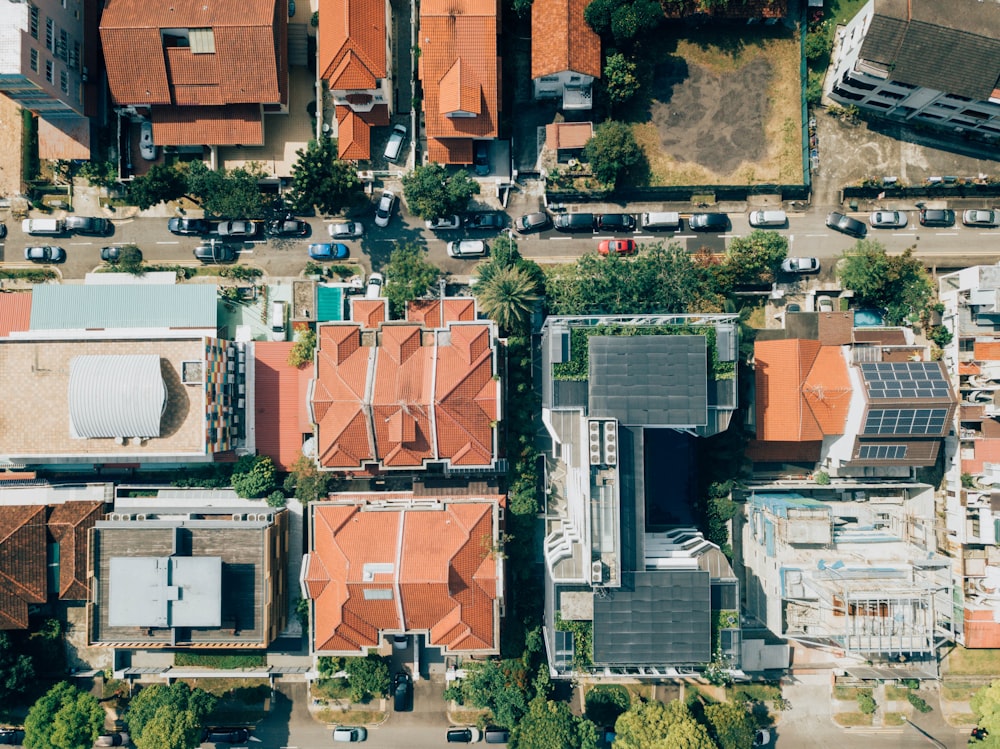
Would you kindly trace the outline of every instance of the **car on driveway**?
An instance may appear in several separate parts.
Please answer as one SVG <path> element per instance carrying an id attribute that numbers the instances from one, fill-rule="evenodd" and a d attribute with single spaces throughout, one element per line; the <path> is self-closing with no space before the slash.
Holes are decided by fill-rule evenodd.
<path id="1" fill-rule="evenodd" d="M 771 739 L 771 735 L 769 730 L 765 728 L 760 728 L 755 731 L 753 743 L 753 747 L 765 747 L 770 744 Z"/>
<path id="2" fill-rule="evenodd" d="M 458 258 L 474 258 L 485 257 L 488 252 L 488 245 L 482 240 L 463 240 L 449 242 L 447 246 L 447 253 L 449 257 Z"/>
<path id="3" fill-rule="evenodd" d="M 0 239 L 6 237 L 7 233 L 7 229 L 6 225 L 2 222 L 0 222 Z"/>
<path id="4" fill-rule="evenodd" d="M 2 728 L 0 731 L 0 745 L 20 745 L 24 738 L 24 730 L 13 728 Z"/>
<path id="5" fill-rule="evenodd" d="M 636 221 L 634 216 L 630 214 L 602 214 L 597 216 L 596 223 L 596 231 L 625 232 L 633 232 L 636 228 Z"/>
<path id="6" fill-rule="evenodd" d="M 520 233 L 530 233 L 543 231 L 552 227 L 552 221 L 546 213 L 540 212 L 536 212 L 520 216 L 514 223 L 514 229 Z"/>
<path id="7" fill-rule="evenodd" d="M 154 142 L 153 137 L 153 123 L 149 120 L 143 119 L 140 125 L 140 137 L 139 141 L 140 151 L 140 155 L 144 160 L 154 161 L 157 157 L 157 147 Z"/>
<path id="8" fill-rule="evenodd" d="M 367 741 L 367 729 L 363 727 L 338 726 L 334 729 L 333 736 L 333 741 L 350 743 Z"/>
<path id="9" fill-rule="evenodd" d="M 231 238 L 254 238 L 259 232 L 260 226 L 257 222 L 246 220 L 231 220 L 219 222 L 217 229 L 217 233 L 221 236 Z"/>
<path id="10" fill-rule="evenodd" d="M 375 220 L 375 224 L 380 227 L 387 227 L 389 223 L 394 206 L 396 198 L 395 194 L 389 190 L 384 190 L 376 207 Z"/>
<path id="11" fill-rule="evenodd" d="M 341 243 L 315 243 L 308 246 L 308 256 L 314 260 L 336 260 L 345 259 L 350 256 L 349 248 L 345 245 Z"/>
<path id="12" fill-rule="evenodd" d="M 270 236 L 277 237 L 302 237 L 308 235 L 310 231 L 310 227 L 307 222 L 291 217 L 286 217 L 283 219 L 274 220 L 268 223 L 267 232 Z"/>
<path id="13" fill-rule="evenodd" d="M 129 737 L 127 733 L 116 732 L 99 735 L 94 745 L 96 747 L 104 747 L 127 746 L 129 742 Z"/>
<path id="14" fill-rule="evenodd" d="M 993 209 L 987 210 L 975 209 L 963 211 L 962 221 L 964 225 L 989 228 L 994 228 L 1000 225 L 1000 211 Z"/>
<path id="15" fill-rule="evenodd" d="M 458 229 L 461 225 L 461 218 L 457 215 L 451 215 L 449 216 L 436 218 L 425 221 L 425 228 L 436 231 Z"/>
<path id="16" fill-rule="evenodd" d="M 481 739 L 481 733 L 479 729 L 475 727 L 452 727 L 447 730 L 446 739 L 448 743 L 478 743 Z"/>
<path id="17" fill-rule="evenodd" d="M 466 214 L 463 219 L 464 227 L 468 230 L 489 230 L 498 231 L 504 228 L 506 215 L 498 211 L 486 211 Z"/>
<path id="18" fill-rule="evenodd" d="M 826 226 L 839 232 L 844 233 L 857 238 L 864 238 L 867 233 L 867 227 L 862 222 L 847 216 L 838 212 L 831 212 L 826 219 Z"/>
<path id="19" fill-rule="evenodd" d="M 210 229 L 208 222 L 203 219 L 181 218 L 172 218 L 168 220 L 167 228 L 172 233 L 180 235 L 197 235 L 209 233 Z"/>
<path id="20" fill-rule="evenodd" d="M 66 252 L 62 248 L 55 246 L 35 246 L 25 248 L 24 253 L 25 260 L 37 263 L 63 263 L 66 259 Z"/>
<path id="21" fill-rule="evenodd" d="M 96 217 L 68 216 L 65 220 L 65 231 L 81 234 L 102 236 L 111 233 L 113 226 L 112 222 L 106 218 Z"/>
<path id="22" fill-rule="evenodd" d="M 899 211 L 874 211 L 870 214 L 869 221 L 872 228 L 904 228 L 907 224 L 907 213 Z"/>
<path id="23" fill-rule="evenodd" d="M 102 261 L 112 263 L 116 263 L 120 260 L 122 251 L 126 246 L 114 245 L 101 248 L 100 255 Z M 137 260 L 141 262 L 142 258 L 142 252 L 136 247 Z"/>
<path id="24" fill-rule="evenodd" d="M 919 220 L 921 225 L 929 227 L 950 227 L 954 225 L 955 221 L 955 212 L 950 209 L 935 209 L 921 208 L 919 215 Z"/>
<path id="25" fill-rule="evenodd" d="M 724 232 L 728 230 L 729 226 L 729 221 L 728 216 L 724 213 L 698 213 L 691 216 L 688 222 L 690 230 L 700 232 Z"/>
<path id="26" fill-rule="evenodd" d="M 233 744 L 247 742 L 251 733 L 245 728 L 241 727 L 228 728 L 228 727 L 206 729 L 203 734 L 202 743 L 218 743 Z"/>
<path id="27" fill-rule="evenodd" d="M 817 273 L 820 269 L 820 262 L 818 258 L 812 257 L 788 257 L 782 263 L 781 268 L 784 273 L 798 274 Z"/>
<path id="28" fill-rule="evenodd" d="M 329 225 L 328 230 L 330 237 L 336 240 L 353 239 L 362 237 L 364 232 L 363 224 L 359 222 L 338 222 Z"/>
<path id="29" fill-rule="evenodd" d="M 369 276 L 366 286 L 365 295 L 366 299 L 377 299 L 382 297 L 383 287 L 385 283 L 385 279 L 383 274 L 377 272 L 373 272 Z"/>
<path id="30" fill-rule="evenodd" d="M 630 239 L 612 239 L 610 240 L 604 240 L 600 242 L 598 249 L 599 254 L 603 256 L 615 255 L 622 256 L 633 255 L 637 253 L 637 246 L 635 241 Z"/>
<path id="31" fill-rule="evenodd" d="M 474 170 L 478 176 L 488 176 L 491 170 L 490 165 L 490 141 L 484 140 L 478 140 L 473 143 L 474 154 L 473 159 Z"/>
<path id="32" fill-rule="evenodd" d="M 394 710 L 398 712 L 412 711 L 413 705 L 412 680 L 411 675 L 404 671 L 397 672 L 393 679 L 393 701 Z"/>
<path id="33" fill-rule="evenodd" d="M 233 246 L 219 242 L 213 242 L 195 247 L 194 252 L 195 258 L 204 263 L 216 263 L 231 262 L 237 259 L 238 254 L 236 250 Z"/>
<path id="34" fill-rule="evenodd" d="M 407 134 L 407 128 L 401 124 L 394 125 L 394 127 L 387 142 L 384 152 L 384 158 L 391 162 L 397 161 L 402 151 L 402 147 Z"/>

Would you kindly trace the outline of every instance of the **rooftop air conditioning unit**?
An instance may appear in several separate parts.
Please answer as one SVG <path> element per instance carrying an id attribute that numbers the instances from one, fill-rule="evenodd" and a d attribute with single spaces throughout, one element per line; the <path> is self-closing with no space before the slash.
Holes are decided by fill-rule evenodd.
<path id="1" fill-rule="evenodd" d="M 607 464 L 612 466 L 617 464 L 617 437 L 616 424 L 610 421 L 604 423 L 604 450 Z"/>
<path id="2" fill-rule="evenodd" d="M 589 424 L 589 460 L 591 465 L 599 465 L 601 462 L 601 427 L 600 422 L 592 421 Z"/>
<path id="3" fill-rule="evenodd" d="M 599 584 L 603 582 L 603 566 L 601 560 L 592 562 L 591 573 L 591 584 Z"/>

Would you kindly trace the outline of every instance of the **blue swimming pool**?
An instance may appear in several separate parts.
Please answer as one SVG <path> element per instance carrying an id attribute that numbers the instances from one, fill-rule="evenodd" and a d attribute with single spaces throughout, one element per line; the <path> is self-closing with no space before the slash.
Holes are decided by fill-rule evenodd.
<path id="1" fill-rule="evenodd" d="M 854 311 L 854 327 L 874 327 L 883 325 L 883 314 L 880 310 L 874 309 L 863 309 Z"/>

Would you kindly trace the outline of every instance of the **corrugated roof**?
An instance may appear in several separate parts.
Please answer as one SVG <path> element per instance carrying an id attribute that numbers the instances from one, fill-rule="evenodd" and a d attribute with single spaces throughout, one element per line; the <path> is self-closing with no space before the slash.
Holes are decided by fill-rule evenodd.
<path id="1" fill-rule="evenodd" d="M 210 284 L 179 284 L 175 285 L 38 285 L 32 293 L 31 312 L 31 330 L 99 329 L 117 328 L 202 328 L 215 330 L 217 326 L 217 288 Z"/>
<path id="2" fill-rule="evenodd" d="M 6 337 L 13 331 L 24 331 L 29 330 L 32 304 L 32 293 L 26 292 L 0 293 L 0 337 Z"/>
<path id="3" fill-rule="evenodd" d="M 312 436 L 312 428 L 307 409 L 307 394 L 312 367 L 295 368 L 287 363 L 294 342 L 255 342 L 254 354 L 256 445 L 258 453 L 270 457 L 280 470 L 290 470 L 292 465 L 302 454 L 302 445 L 305 437 Z"/>
<path id="4" fill-rule="evenodd" d="M 153 438 L 161 435 L 160 423 L 167 399 L 167 388 L 163 378 L 159 355 L 87 355 L 74 357 L 70 362 L 68 395 L 70 432 L 72 436 L 79 438 Z"/>

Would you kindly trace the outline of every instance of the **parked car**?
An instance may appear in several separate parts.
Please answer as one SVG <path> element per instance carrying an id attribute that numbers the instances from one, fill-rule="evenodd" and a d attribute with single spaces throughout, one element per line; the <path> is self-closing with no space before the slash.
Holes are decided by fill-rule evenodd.
<path id="1" fill-rule="evenodd" d="M 785 211 L 781 210 L 758 210 L 752 211 L 749 215 L 749 222 L 750 226 L 756 228 L 779 227 L 783 227 L 787 225 L 788 221 Z"/>
<path id="2" fill-rule="evenodd" d="M 410 675 L 404 671 L 397 672 L 393 679 L 393 684 L 394 710 L 399 712 L 412 710 L 412 679 Z"/>
<path id="3" fill-rule="evenodd" d="M 474 152 L 473 157 L 473 163 L 475 171 L 478 176 L 488 176 L 491 170 L 490 165 L 490 141 L 486 140 L 478 140 L 473 143 Z"/>
<path id="4" fill-rule="evenodd" d="M 340 240 L 360 238 L 364 232 L 363 224 L 359 222 L 341 222 L 328 225 L 328 231 L 331 238 Z"/>
<path id="5" fill-rule="evenodd" d="M 231 262 L 237 259 L 237 253 L 235 248 L 230 245 L 214 241 L 207 244 L 200 245 L 194 249 L 194 254 L 195 258 L 204 263 L 218 263 Z"/>
<path id="6" fill-rule="evenodd" d="M 333 742 L 364 742 L 367 738 L 367 729 L 363 727 L 354 727 L 340 726 L 334 729 L 333 738 Z"/>
<path id="7" fill-rule="evenodd" d="M 510 732 L 505 728 L 489 726 L 484 729 L 484 737 L 485 743 L 492 744 L 508 744 Z"/>
<path id="8" fill-rule="evenodd" d="M 602 214 L 597 216 L 596 223 L 596 231 L 625 232 L 633 232 L 636 228 L 636 221 L 634 216 L 630 214 Z"/>
<path id="9" fill-rule="evenodd" d="M 157 159 L 157 148 L 153 140 L 153 123 L 149 120 L 142 120 L 140 127 L 140 136 L 139 140 L 140 152 L 140 156 L 145 160 L 151 161 Z"/>
<path id="10" fill-rule="evenodd" d="M 394 125 L 394 127 L 387 142 L 384 152 L 384 158 L 391 162 L 397 161 L 402 151 L 402 147 L 407 134 L 407 128 L 401 124 Z"/>
<path id="11" fill-rule="evenodd" d="M 124 246 L 118 245 L 114 245 L 101 248 L 100 255 L 102 261 L 112 263 L 117 263 L 120 259 L 122 250 L 124 249 Z M 136 248 L 138 262 L 142 260 L 142 254 L 140 249 Z"/>
<path id="12" fill-rule="evenodd" d="M 25 735 L 23 730 L 14 728 L 2 728 L 0 731 L 0 745 L 20 745 L 23 741 Z"/>
<path id="13" fill-rule="evenodd" d="M 217 233 L 221 236 L 231 238 L 250 238 L 254 237 L 259 233 L 260 227 L 259 223 L 247 220 L 230 220 L 219 222 L 217 229 Z"/>
<path id="14" fill-rule="evenodd" d="M 862 222 L 837 212 L 831 212 L 826 219 L 826 226 L 837 231 L 859 238 L 864 238 L 867 233 L 867 228 Z"/>
<path id="15" fill-rule="evenodd" d="M 314 260 L 336 260 L 345 259 L 350 256 L 349 248 L 345 245 L 341 243 L 315 243 L 308 246 L 308 256 Z"/>
<path id="16" fill-rule="evenodd" d="M 392 640 L 393 648 L 399 650 L 404 650 L 408 647 L 409 639 L 407 635 L 399 634 L 393 636 Z"/>
<path id="17" fill-rule="evenodd" d="M 730 224 L 728 216 L 724 213 L 698 213 L 691 216 L 688 222 L 689 227 L 692 231 L 703 232 L 723 232 L 728 230 Z"/>
<path id="18" fill-rule="evenodd" d="M 436 231 L 443 230 L 449 230 L 458 229 L 461 225 L 461 218 L 457 215 L 451 215 L 449 216 L 436 218 L 425 221 L 425 228 Z"/>
<path id="19" fill-rule="evenodd" d="M 477 727 L 452 727 L 447 732 L 447 743 L 478 743 L 481 739 L 481 733 Z"/>
<path id="20" fill-rule="evenodd" d="M 7 233 L 7 228 L 5 224 L 6 223 L 0 222 L 0 239 L 6 237 Z"/>
<path id="21" fill-rule="evenodd" d="M 246 728 L 238 727 L 232 728 L 226 727 L 206 729 L 203 735 L 202 743 L 225 743 L 232 744 L 246 742 L 249 738 L 250 734 Z"/>
<path id="22" fill-rule="evenodd" d="M 369 275 L 367 283 L 365 296 L 369 299 L 376 299 L 382 297 L 382 291 L 385 281 L 383 274 L 374 272 Z"/>
<path id="23" fill-rule="evenodd" d="M 113 225 L 111 221 L 105 218 L 96 217 L 68 216 L 65 220 L 65 231 L 82 234 L 102 236 L 110 233 L 113 229 Z"/>
<path id="24" fill-rule="evenodd" d="M 995 209 L 985 210 L 974 210 L 965 210 L 962 219 L 964 225 L 990 228 L 994 228 L 1000 225 L 1000 211 Z"/>
<path id="25" fill-rule="evenodd" d="M 596 223 L 594 214 L 589 213 L 561 213 L 556 216 L 554 220 L 554 227 L 557 231 L 569 233 L 577 233 L 582 232 L 591 233 L 594 231 Z"/>
<path id="26" fill-rule="evenodd" d="M 904 228 L 907 224 L 907 213 L 899 211 L 873 211 L 869 218 L 869 222 L 872 228 Z"/>
<path id="27" fill-rule="evenodd" d="M 546 213 L 540 212 L 536 212 L 520 216 L 514 223 L 515 230 L 521 233 L 529 233 L 542 231 L 552 227 L 552 221 Z"/>
<path id="28" fill-rule="evenodd" d="M 35 246 L 25 248 L 24 253 L 25 260 L 37 263 L 63 263 L 66 259 L 66 253 L 62 248 L 54 246 Z"/>
<path id="29" fill-rule="evenodd" d="M 488 251 L 488 247 L 485 241 L 479 240 L 450 241 L 447 246 L 447 253 L 449 257 L 458 258 L 475 258 L 487 256 Z"/>
<path id="30" fill-rule="evenodd" d="M 782 263 L 781 268 L 783 272 L 788 273 L 797 274 L 814 273 L 820 271 L 820 262 L 818 258 L 812 257 L 788 257 Z"/>
<path id="31" fill-rule="evenodd" d="M 760 728 L 755 731 L 753 742 L 753 747 L 764 747 L 770 744 L 771 738 L 770 731 L 764 728 Z"/>
<path id="32" fill-rule="evenodd" d="M 603 256 L 615 255 L 622 256 L 633 255 L 637 253 L 637 246 L 635 241 L 630 239 L 614 239 L 612 240 L 604 240 L 600 242 L 598 249 L 599 254 Z"/>
<path id="33" fill-rule="evenodd" d="M 396 198 L 395 194 L 389 190 L 384 190 L 376 207 L 375 224 L 380 227 L 387 227 L 393 210 Z"/>
<path id="34" fill-rule="evenodd" d="M 273 220 L 267 226 L 267 232 L 270 236 L 279 237 L 300 237 L 307 236 L 310 231 L 310 226 L 307 222 L 288 216 L 283 219 Z"/>
<path id="35" fill-rule="evenodd" d="M 96 747 L 104 747 L 127 746 L 129 742 L 129 737 L 127 733 L 117 732 L 99 735 L 94 745 Z"/>
<path id="36" fill-rule="evenodd" d="M 819 295 L 816 300 L 816 310 L 819 312 L 833 312 L 834 310 L 832 297 L 825 295 Z"/>
<path id="37" fill-rule="evenodd" d="M 955 212 L 950 209 L 935 209 L 921 208 L 919 215 L 919 220 L 921 225 L 931 227 L 950 227 L 954 225 L 955 221 Z"/>
<path id="38" fill-rule="evenodd" d="M 210 229 L 208 222 L 203 219 L 181 218 L 172 218 L 168 220 L 167 228 L 172 233 L 180 235 L 196 235 L 209 233 Z"/>
<path id="39" fill-rule="evenodd" d="M 505 214 L 498 211 L 485 211 L 466 214 L 463 220 L 464 227 L 469 230 L 491 230 L 498 231 L 504 228 L 505 222 Z"/>

